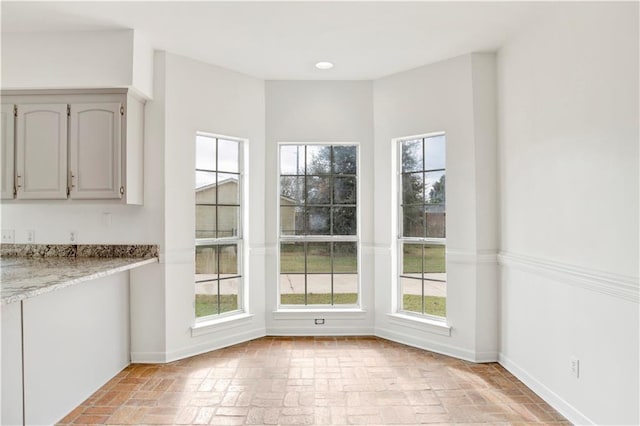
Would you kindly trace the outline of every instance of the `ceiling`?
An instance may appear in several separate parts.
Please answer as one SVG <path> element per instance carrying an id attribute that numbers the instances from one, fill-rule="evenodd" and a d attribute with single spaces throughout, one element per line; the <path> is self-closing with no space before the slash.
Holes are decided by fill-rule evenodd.
<path id="1" fill-rule="evenodd" d="M 307 80 L 312 79 L 335 79 L 348 80 L 373 79 L 470 52 L 494 51 L 516 32 L 549 11 L 552 3 L 529 2 L 208 2 L 19 2 L 1 1 L 2 32 L 88 31 L 120 29 L 134 29 L 145 36 L 154 48 L 168 51 L 265 79 Z M 324 71 L 315 69 L 314 64 L 322 59 L 336 64 L 333 69 Z"/>

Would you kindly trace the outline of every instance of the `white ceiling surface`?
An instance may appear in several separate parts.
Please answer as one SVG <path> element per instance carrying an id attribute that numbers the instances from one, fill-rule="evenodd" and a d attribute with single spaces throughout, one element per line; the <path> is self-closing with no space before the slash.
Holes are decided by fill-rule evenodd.
<path id="1" fill-rule="evenodd" d="M 545 8 L 544 3 L 520 2 L 243 2 L 15 2 L 1 1 L 2 32 L 92 31 L 96 30 L 135 29 L 148 39 L 153 47 L 265 79 L 309 80 L 324 79 L 348 80 L 373 79 L 470 52 L 494 51 L 520 28 L 527 25 Z M 322 60 L 335 62 L 333 70 L 324 71 L 315 69 L 314 64 Z"/>

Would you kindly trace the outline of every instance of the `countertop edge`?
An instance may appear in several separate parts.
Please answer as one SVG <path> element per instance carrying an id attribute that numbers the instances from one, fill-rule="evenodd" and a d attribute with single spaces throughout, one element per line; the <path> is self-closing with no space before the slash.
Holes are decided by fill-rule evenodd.
<path id="1" fill-rule="evenodd" d="M 84 276 L 53 284 L 40 288 L 23 292 L 17 295 L 7 297 L 0 300 L 0 306 L 2 306 L 18 302 L 52 292 L 64 288 L 68 287 L 87 281 L 104 277 L 146 265 L 160 262 L 156 256 L 151 258 L 145 258 L 138 261 L 134 261 L 136 259 L 130 258 L 133 262 L 125 265 L 110 268 L 105 270 L 92 273 Z"/>

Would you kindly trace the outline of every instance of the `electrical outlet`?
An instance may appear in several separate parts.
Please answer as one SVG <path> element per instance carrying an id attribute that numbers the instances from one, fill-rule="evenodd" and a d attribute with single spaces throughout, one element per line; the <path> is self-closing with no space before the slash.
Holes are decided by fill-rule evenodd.
<path id="1" fill-rule="evenodd" d="M 14 243 L 15 239 L 14 234 L 14 230 L 12 229 L 3 229 L 1 232 L 1 242 L 4 243 Z"/>
<path id="2" fill-rule="evenodd" d="M 571 373 L 575 378 L 579 378 L 580 368 L 580 361 L 576 357 L 572 357 L 571 360 Z"/>
<path id="3" fill-rule="evenodd" d="M 34 243 L 35 241 L 35 231 L 33 230 L 28 230 L 26 231 L 27 239 L 26 237 L 27 243 Z"/>
<path id="4" fill-rule="evenodd" d="M 324 325 L 325 321 L 324 319 L 316 319 L 314 320 L 316 325 Z"/>
<path id="5" fill-rule="evenodd" d="M 69 234 L 69 241 L 72 243 L 76 243 L 77 241 L 77 232 L 75 231 L 70 231 Z"/>

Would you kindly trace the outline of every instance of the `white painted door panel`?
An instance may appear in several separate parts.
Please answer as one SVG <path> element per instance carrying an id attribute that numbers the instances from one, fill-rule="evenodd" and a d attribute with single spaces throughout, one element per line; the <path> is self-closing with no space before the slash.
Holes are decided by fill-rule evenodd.
<path id="1" fill-rule="evenodd" d="M 25 104 L 18 106 L 16 137 L 16 183 L 18 199 L 67 199 L 67 104 Z"/>
<path id="2" fill-rule="evenodd" d="M 109 199 L 120 198 L 121 174 L 122 117 L 120 111 L 121 103 L 87 103 L 85 104 L 71 104 L 70 123 L 70 168 L 70 198 L 75 199 Z"/>
<path id="3" fill-rule="evenodd" d="M 6 105 L 2 105 L 2 109 L 0 114 L 1 138 L 1 142 L 0 163 L 2 168 L 1 177 L 1 199 L 12 199 L 14 196 L 14 149 L 15 145 L 14 122 L 14 104 Z"/>

